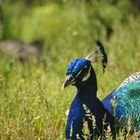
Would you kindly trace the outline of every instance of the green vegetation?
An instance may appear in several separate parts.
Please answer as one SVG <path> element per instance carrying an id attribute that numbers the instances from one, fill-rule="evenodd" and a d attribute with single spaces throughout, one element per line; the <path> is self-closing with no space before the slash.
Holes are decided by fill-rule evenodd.
<path id="1" fill-rule="evenodd" d="M 0 15 L 3 17 L 0 24 L 1 40 L 14 39 L 29 43 L 38 40 L 42 41 L 44 44 L 43 52 L 41 58 L 38 62 L 29 62 L 21 63 L 21 62 L 3 54 L 0 54 L 0 139 L 5 140 L 11 139 L 12 140 L 27 139 L 32 140 L 34 139 L 61 140 L 65 139 L 65 131 L 66 117 L 65 112 L 69 107 L 75 95 L 75 90 L 72 86 L 62 92 L 61 87 L 64 80 L 67 64 L 74 58 L 81 57 L 85 57 L 92 48 L 96 47 L 95 40 L 98 36 L 101 39 L 108 53 L 109 62 L 105 74 L 102 71 L 101 63 L 93 64 L 94 67 L 97 74 L 98 84 L 98 97 L 101 99 L 118 86 L 129 75 L 139 70 L 140 56 L 140 20 L 139 9 L 132 4 L 130 0 L 119 0 L 113 3 L 111 0 L 101 0 L 97 1 L 91 0 L 87 1 L 73 0 L 69 2 L 66 0 L 61 1 L 55 0 L 46 2 L 42 0 L 29 1 L 15 0 L 14 1 L 6 0 L 0 7 Z M 114 31 L 111 35 L 108 33 L 110 29 Z"/>

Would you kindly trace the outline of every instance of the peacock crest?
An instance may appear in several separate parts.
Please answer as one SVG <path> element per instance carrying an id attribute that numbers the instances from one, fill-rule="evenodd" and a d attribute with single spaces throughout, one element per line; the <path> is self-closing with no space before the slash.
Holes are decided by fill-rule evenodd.
<path id="1" fill-rule="evenodd" d="M 105 70 L 108 60 L 107 55 L 103 46 L 103 45 L 99 39 L 96 40 L 97 48 L 92 49 L 85 59 L 89 60 L 92 64 L 93 63 L 97 61 L 100 56 L 102 57 L 101 62 L 102 62 L 103 72 L 104 74 Z"/>

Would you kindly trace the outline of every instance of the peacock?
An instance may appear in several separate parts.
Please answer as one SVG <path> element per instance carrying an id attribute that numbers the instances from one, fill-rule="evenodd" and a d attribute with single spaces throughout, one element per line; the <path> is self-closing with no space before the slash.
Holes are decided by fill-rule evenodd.
<path id="1" fill-rule="evenodd" d="M 110 126 L 112 134 L 113 134 L 114 138 L 117 130 L 116 125 L 119 121 L 120 117 L 124 125 L 126 124 L 126 117 L 131 117 L 131 124 L 133 128 L 137 121 L 137 130 L 140 130 L 140 72 L 130 76 L 125 80 L 123 81 L 121 85 L 117 88 L 101 101 L 97 98 L 97 81 L 95 72 L 92 66 L 92 62 L 95 62 L 101 53 L 102 59 L 103 73 L 105 70 L 108 58 L 103 46 L 102 42 L 98 39 L 96 40 L 97 48 L 92 50 L 86 58 L 78 58 L 69 63 L 66 74 L 66 78 L 63 84 L 62 89 L 63 89 L 70 85 L 77 87 L 77 92 L 75 97 L 70 107 L 66 127 L 66 139 L 69 140 L 84 139 L 83 132 L 83 123 L 86 121 L 88 125 L 88 128 L 90 132 L 90 138 L 91 140 L 95 138 L 95 136 L 101 136 L 102 138 L 103 129 L 107 129 L 108 126 Z M 87 114 L 86 109 L 90 110 L 90 113 L 95 117 L 96 123 L 96 128 L 93 127 L 93 120 Z"/>

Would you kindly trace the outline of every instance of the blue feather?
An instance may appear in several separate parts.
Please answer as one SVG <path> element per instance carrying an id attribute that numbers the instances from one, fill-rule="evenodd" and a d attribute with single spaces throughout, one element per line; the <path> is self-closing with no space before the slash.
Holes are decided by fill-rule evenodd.
<path id="1" fill-rule="evenodd" d="M 80 71 L 85 69 L 86 67 L 84 66 L 89 66 L 90 65 L 90 61 L 85 59 L 79 58 L 78 59 L 74 59 L 68 66 L 67 73 L 66 72 L 67 76 L 69 74 L 78 74 L 79 72 Z"/>
<path id="2" fill-rule="evenodd" d="M 102 102 L 108 111 L 109 111 L 113 116 L 114 112 L 111 102 L 113 99 L 116 103 L 116 116 L 115 116 L 118 120 L 122 116 L 124 121 L 127 116 L 129 116 L 131 119 L 131 124 L 133 128 L 134 126 L 134 122 L 137 121 L 139 125 L 138 126 L 138 130 L 140 130 L 140 81 L 139 79 L 135 81 L 127 84 L 128 85 L 123 86 L 116 90 L 104 99 L 103 98 Z M 124 123 L 125 125 L 125 120 Z"/>

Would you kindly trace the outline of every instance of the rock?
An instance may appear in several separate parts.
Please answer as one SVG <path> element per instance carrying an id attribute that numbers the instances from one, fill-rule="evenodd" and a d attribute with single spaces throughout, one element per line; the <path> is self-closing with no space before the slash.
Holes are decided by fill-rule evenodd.
<path id="1" fill-rule="evenodd" d="M 34 42 L 30 44 L 26 44 L 22 42 L 13 40 L 6 40 L 8 41 L 4 41 L 0 42 L 0 52 L 4 54 L 9 56 L 10 57 L 21 60 L 22 61 L 29 60 L 38 59 L 40 55 L 41 49 L 42 44 L 38 42 Z"/>

